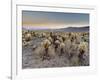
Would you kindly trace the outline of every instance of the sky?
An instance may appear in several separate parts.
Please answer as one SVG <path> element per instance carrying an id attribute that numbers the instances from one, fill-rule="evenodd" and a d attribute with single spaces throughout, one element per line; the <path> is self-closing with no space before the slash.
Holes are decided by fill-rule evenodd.
<path id="1" fill-rule="evenodd" d="M 26 28 L 32 28 L 36 29 L 34 28 L 39 29 L 49 29 L 47 28 L 52 29 L 62 28 L 71 27 L 78 27 L 89 26 L 89 14 L 83 13 L 69 13 L 65 12 L 67 13 L 61 12 L 50 12 L 36 11 L 22 11 L 22 26 Z"/>

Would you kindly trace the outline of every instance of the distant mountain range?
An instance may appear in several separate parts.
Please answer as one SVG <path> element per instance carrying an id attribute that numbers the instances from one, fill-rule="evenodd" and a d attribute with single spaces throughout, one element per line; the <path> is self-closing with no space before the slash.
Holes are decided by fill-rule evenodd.
<path id="1" fill-rule="evenodd" d="M 86 26 L 82 27 L 70 27 L 57 29 L 33 29 L 35 28 L 28 29 L 23 27 L 22 30 L 28 30 L 41 31 L 46 31 L 59 32 L 89 32 L 89 26 Z"/>

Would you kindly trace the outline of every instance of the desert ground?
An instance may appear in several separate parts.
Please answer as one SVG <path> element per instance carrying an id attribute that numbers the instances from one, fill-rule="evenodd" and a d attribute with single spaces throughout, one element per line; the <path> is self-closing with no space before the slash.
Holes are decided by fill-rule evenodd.
<path id="1" fill-rule="evenodd" d="M 22 67 L 23 69 L 38 68 L 45 68 L 62 67 L 68 67 L 85 66 L 89 66 L 89 32 L 60 32 L 44 31 L 36 31 L 22 30 Z"/>

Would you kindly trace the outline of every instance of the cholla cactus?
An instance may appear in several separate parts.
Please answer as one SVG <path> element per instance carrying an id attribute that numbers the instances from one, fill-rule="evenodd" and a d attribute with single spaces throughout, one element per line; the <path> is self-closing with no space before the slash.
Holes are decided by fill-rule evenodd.
<path id="1" fill-rule="evenodd" d="M 58 36 L 57 35 L 57 40 L 60 40 L 58 41 L 63 42 L 63 38 Z"/>
<path id="2" fill-rule="evenodd" d="M 42 37 L 46 37 L 46 33 L 43 32 L 42 35 Z"/>
<path id="3" fill-rule="evenodd" d="M 27 47 L 25 46 L 31 45 L 31 42 L 29 42 L 23 41 L 22 44 L 22 46 Z"/>
<path id="4" fill-rule="evenodd" d="M 90 55 L 86 53 L 89 53 L 87 52 L 88 50 L 88 43 L 86 42 L 81 42 L 79 46 L 78 45 L 79 51 L 79 55 L 78 55 L 80 63 L 80 65 L 89 65 L 89 61 L 88 63 L 89 60 L 87 60 L 87 57 Z"/>
<path id="5" fill-rule="evenodd" d="M 72 43 L 73 42 L 74 42 L 76 38 L 76 34 L 75 33 L 71 33 L 69 37 Z"/>
<path id="6" fill-rule="evenodd" d="M 66 40 L 68 36 L 67 37 L 64 33 L 62 36 L 63 43 L 65 40 Z"/>
<path id="7" fill-rule="evenodd" d="M 72 45 L 71 41 L 69 40 L 71 39 L 67 39 L 65 42 L 65 52 L 67 56 L 69 56 L 71 51 L 70 49 Z"/>
<path id="8" fill-rule="evenodd" d="M 75 40 L 73 41 L 77 44 L 80 44 L 81 40 L 81 34 L 80 36 L 77 32 L 75 35 Z"/>
<path id="9" fill-rule="evenodd" d="M 55 58 L 56 60 L 56 57 L 62 58 L 63 57 L 67 58 L 65 59 L 67 60 L 72 64 L 70 65 L 75 65 L 73 66 L 79 65 L 80 58 L 82 58 L 83 54 L 88 53 L 88 43 L 83 41 L 82 43 L 82 37 L 83 33 L 69 32 L 64 32 L 66 33 L 60 32 L 34 32 L 36 33 L 32 33 L 38 35 L 36 36 L 32 39 L 40 41 L 38 43 L 33 45 L 32 43 L 32 45 L 33 53 L 37 55 L 38 58 L 42 59 L 42 60 Z M 24 37 L 23 41 L 30 42 L 31 42 L 30 39 L 31 41 L 31 36 L 29 32 L 26 35 L 25 33 L 25 37 L 23 36 Z M 35 40 L 34 42 L 36 42 Z"/>
<path id="10" fill-rule="evenodd" d="M 45 48 L 41 45 L 37 47 L 34 51 L 34 53 L 37 57 L 38 58 L 43 58 L 45 52 Z"/>
<path id="11" fill-rule="evenodd" d="M 27 33 L 25 36 L 25 40 L 28 41 L 30 41 L 32 37 L 30 33 Z"/>
<path id="12" fill-rule="evenodd" d="M 23 47 L 27 46 L 27 45 L 26 41 L 23 41 L 22 44 Z"/>
<path id="13" fill-rule="evenodd" d="M 54 43 L 55 47 L 55 51 L 56 51 L 60 44 L 60 41 L 58 40 L 57 39 Z"/>
<path id="14" fill-rule="evenodd" d="M 48 40 L 52 43 L 53 43 L 53 39 L 50 37 L 48 37 Z"/>
<path id="15" fill-rule="evenodd" d="M 42 44 L 44 48 L 48 48 L 51 44 L 51 42 L 47 39 L 45 39 Z"/>
<path id="16" fill-rule="evenodd" d="M 73 42 L 70 48 L 69 58 L 72 58 L 74 56 L 78 56 L 78 45 L 74 43 Z"/>
<path id="17" fill-rule="evenodd" d="M 83 54 L 87 51 L 88 47 L 88 43 L 86 42 L 81 42 L 78 47 L 79 49 L 80 54 Z"/>
<path id="18" fill-rule="evenodd" d="M 62 41 L 62 43 L 60 43 L 60 55 L 64 54 L 65 52 L 65 45 Z"/>
<path id="19" fill-rule="evenodd" d="M 32 36 L 35 36 L 35 32 L 33 30 L 31 33 Z"/>
<path id="20" fill-rule="evenodd" d="M 45 39 L 42 43 L 41 41 L 40 47 L 39 45 L 35 51 L 35 55 L 36 53 L 41 59 L 42 57 L 42 61 L 43 60 L 48 58 L 48 56 L 51 56 L 55 53 L 51 54 L 53 53 L 50 54 L 50 50 L 52 50 L 54 48 L 51 49 L 50 44 L 51 46 L 51 42 L 47 39 Z M 49 52 L 49 53 L 48 54 L 48 52 Z"/>
<path id="21" fill-rule="evenodd" d="M 55 49 L 53 45 L 50 45 L 48 49 L 48 54 L 49 58 L 54 58 L 56 56 Z"/>

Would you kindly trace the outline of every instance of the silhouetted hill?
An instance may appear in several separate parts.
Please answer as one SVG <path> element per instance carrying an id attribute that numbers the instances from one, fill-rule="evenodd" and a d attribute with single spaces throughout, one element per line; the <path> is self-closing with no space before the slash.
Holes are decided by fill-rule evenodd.
<path id="1" fill-rule="evenodd" d="M 66 28 L 56 29 L 56 31 L 63 31 L 66 32 L 64 31 L 69 32 L 88 32 L 89 30 L 89 26 L 85 26 L 87 27 L 70 27 Z"/>
<path id="2" fill-rule="evenodd" d="M 22 28 L 24 30 L 29 30 L 42 31 L 47 31 L 60 32 L 89 32 L 89 26 L 85 26 L 83 27 L 70 27 L 57 29 L 38 29 L 30 28 L 32 29 Z"/>

